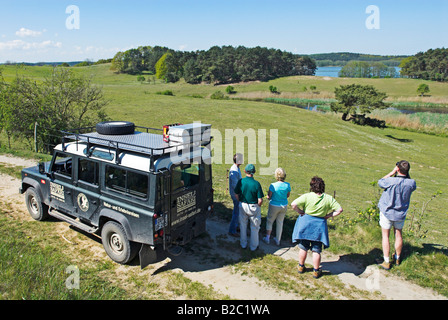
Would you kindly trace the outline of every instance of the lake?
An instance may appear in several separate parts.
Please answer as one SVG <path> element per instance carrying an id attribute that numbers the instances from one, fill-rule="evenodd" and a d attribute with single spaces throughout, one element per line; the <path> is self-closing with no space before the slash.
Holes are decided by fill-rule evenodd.
<path id="1" fill-rule="evenodd" d="M 444 114 L 448 113 L 448 108 L 428 107 L 423 107 L 407 108 L 404 107 L 400 108 L 390 108 L 399 111 L 402 113 L 409 114 L 420 112 L 440 113 L 444 113 Z M 318 67 L 316 71 L 315 76 L 330 77 L 339 77 L 339 72 L 343 67 Z M 316 111 L 317 110 L 306 106 L 303 108 L 310 110 Z M 395 66 L 398 75 L 401 69 L 401 68 Z"/>
<path id="2" fill-rule="evenodd" d="M 395 107 L 391 107 L 388 109 L 398 111 L 404 114 L 411 114 L 423 112 L 434 113 L 448 114 L 448 108 L 438 107 L 424 107 L 404 108 L 406 107 L 399 108 Z"/>
<path id="3" fill-rule="evenodd" d="M 318 67 L 315 74 L 317 76 L 335 77 L 339 77 L 338 72 L 343 68 L 341 67 Z"/>
<path id="4" fill-rule="evenodd" d="M 341 67 L 318 67 L 315 74 L 317 76 L 335 77 L 339 77 L 339 71 L 343 68 Z M 401 69 L 402 68 L 397 67 L 395 67 L 397 74 L 401 74 L 399 73 Z"/>

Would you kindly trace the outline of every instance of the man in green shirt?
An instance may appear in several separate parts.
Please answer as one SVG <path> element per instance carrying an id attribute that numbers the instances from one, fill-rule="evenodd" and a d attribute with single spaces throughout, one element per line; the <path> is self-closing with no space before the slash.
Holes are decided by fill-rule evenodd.
<path id="1" fill-rule="evenodd" d="M 250 239 L 250 249 L 253 251 L 257 249 L 259 242 L 259 231 L 261 223 L 261 207 L 264 195 L 260 183 L 253 178 L 254 173 L 256 172 L 254 164 L 248 164 L 245 168 L 246 177 L 238 181 L 238 182 L 234 190 L 237 198 L 240 203 L 239 217 L 240 229 L 240 244 L 244 250 L 247 246 L 247 224 L 249 219 L 251 232 Z"/>

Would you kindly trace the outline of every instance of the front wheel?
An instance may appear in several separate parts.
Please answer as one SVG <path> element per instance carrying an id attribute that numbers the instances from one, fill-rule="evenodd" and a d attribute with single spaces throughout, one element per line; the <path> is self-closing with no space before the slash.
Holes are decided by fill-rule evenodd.
<path id="1" fill-rule="evenodd" d="M 39 195 L 35 188 L 31 187 L 29 187 L 26 192 L 25 196 L 25 200 L 28 211 L 32 218 L 38 221 L 42 221 L 48 218 L 48 209 L 46 205 L 42 203 L 41 197 Z"/>
<path id="2" fill-rule="evenodd" d="M 129 262 L 136 256 L 138 249 L 138 245 L 131 241 L 129 241 L 122 225 L 113 221 L 108 221 L 103 227 L 101 233 L 102 240 L 103 246 L 106 252 L 111 259 L 116 262 L 121 264 L 125 264 Z"/>

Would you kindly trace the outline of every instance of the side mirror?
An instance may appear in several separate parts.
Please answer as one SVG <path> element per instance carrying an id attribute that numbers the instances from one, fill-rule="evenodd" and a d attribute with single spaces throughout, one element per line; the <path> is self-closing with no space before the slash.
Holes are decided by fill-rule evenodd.
<path id="1" fill-rule="evenodd" d="M 43 162 L 39 162 L 38 165 L 38 169 L 40 174 L 45 174 L 45 164 Z"/>

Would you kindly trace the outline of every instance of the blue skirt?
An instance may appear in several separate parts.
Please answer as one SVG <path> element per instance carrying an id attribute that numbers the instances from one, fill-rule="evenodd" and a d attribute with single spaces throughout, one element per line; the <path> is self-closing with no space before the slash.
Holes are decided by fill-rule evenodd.
<path id="1" fill-rule="evenodd" d="M 299 240 L 319 241 L 323 243 L 325 249 L 330 246 L 328 232 L 327 220 L 323 218 L 311 216 L 307 214 L 298 217 L 293 231 L 292 238 L 293 244 Z"/>

